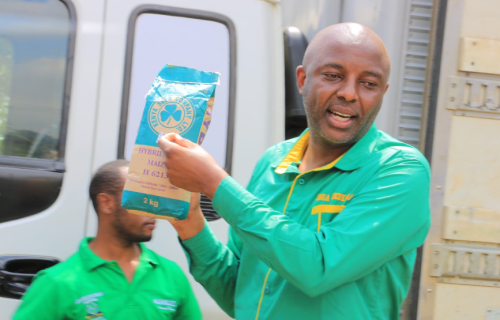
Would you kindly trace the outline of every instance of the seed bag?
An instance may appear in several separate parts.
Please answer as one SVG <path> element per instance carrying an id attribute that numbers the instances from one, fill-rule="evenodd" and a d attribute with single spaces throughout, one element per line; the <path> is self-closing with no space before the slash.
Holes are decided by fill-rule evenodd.
<path id="1" fill-rule="evenodd" d="M 157 145 L 157 140 L 160 134 L 175 133 L 195 143 L 201 144 L 206 134 L 211 121 L 215 90 L 219 77 L 219 73 L 199 71 L 191 68 L 170 65 L 166 65 L 159 73 L 146 97 L 146 102 L 138 133 L 133 150 L 122 198 L 122 206 L 130 212 L 141 215 L 170 220 L 182 220 L 187 217 L 190 201 L 190 193 L 170 184 L 165 165 L 165 155 Z"/>

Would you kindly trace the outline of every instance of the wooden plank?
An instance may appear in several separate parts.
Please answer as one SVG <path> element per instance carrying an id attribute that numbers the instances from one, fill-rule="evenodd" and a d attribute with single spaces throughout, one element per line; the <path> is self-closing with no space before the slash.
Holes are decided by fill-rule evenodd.
<path id="1" fill-rule="evenodd" d="M 495 40 L 465 37 L 461 39 L 460 55 L 459 62 L 459 71 L 495 74 L 500 75 L 500 63 L 498 63 L 500 55 L 500 40 Z"/>

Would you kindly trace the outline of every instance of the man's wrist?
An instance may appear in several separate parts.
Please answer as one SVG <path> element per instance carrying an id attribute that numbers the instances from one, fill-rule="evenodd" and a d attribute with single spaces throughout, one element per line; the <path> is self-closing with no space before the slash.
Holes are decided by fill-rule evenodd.
<path id="1" fill-rule="evenodd" d="M 192 221 L 192 223 L 179 225 L 173 225 L 176 230 L 178 234 L 179 240 L 184 241 L 194 237 L 200 233 L 203 229 L 206 223 L 204 219 L 199 219 L 201 220 Z"/>
<path id="2" fill-rule="evenodd" d="M 177 232 L 179 237 L 182 241 L 186 240 L 195 236 L 204 228 L 206 222 L 200 207 L 199 205 L 190 207 L 186 220 L 179 220 L 171 223 L 172 225 Z M 190 200 L 193 201 L 193 199 Z"/>
<path id="3" fill-rule="evenodd" d="M 213 198 L 218 187 L 223 180 L 228 176 L 229 176 L 223 169 L 218 167 L 212 174 L 208 177 L 204 187 L 202 193 L 210 199 L 213 200 Z"/>

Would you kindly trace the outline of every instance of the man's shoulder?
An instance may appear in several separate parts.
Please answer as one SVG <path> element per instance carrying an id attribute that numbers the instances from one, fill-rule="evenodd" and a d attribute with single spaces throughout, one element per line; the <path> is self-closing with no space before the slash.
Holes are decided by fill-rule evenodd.
<path id="1" fill-rule="evenodd" d="M 158 254 L 152 250 L 146 247 L 144 247 L 147 252 L 148 256 L 161 268 L 170 272 L 178 273 L 177 272 L 183 273 L 182 269 L 180 267 L 177 263 L 162 256 Z"/>
<path id="2" fill-rule="evenodd" d="M 189 281 L 185 273 L 182 269 L 177 263 L 162 256 L 158 254 L 150 249 L 146 248 L 149 258 L 156 263 L 155 281 L 159 281 L 164 285 L 171 288 L 177 292 L 177 294 L 183 295 L 189 291 L 190 286 Z"/>
<path id="3" fill-rule="evenodd" d="M 30 287 L 30 291 L 39 293 L 42 292 L 50 292 L 55 295 L 57 290 L 64 290 L 65 294 L 70 296 L 70 293 L 81 277 L 81 273 L 84 269 L 80 261 L 81 260 L 77 253 L 75 253 L 65 261 L 59 263 L 51 267 L 38 272 L 35 277 L 33 283 Z"/>
<path id="4" fill-rule="evenodd" d="M 45 269 L 41 271 L 37 274 L 37 278 L 43 277 L 59 283 L 68 283 L 76 279 L 75 274 L 82 272 L 84 268 L 81 262 L 81 259 L 78 252 L 71 256 L 66 260 L 55 265 L 49 268 Z"/>
<path id="5" fill-rule="evenodd" d="M 300 136 L 298 137 L 292 138 L 275 144 L 268 148 L 263 154 L 261 158 L 261 160 L 265 160 L 272 161 L 278 159 L 280 160 L 286 156 L 297 142 L 299 140 Z"/>
<path id="6" fill-rule="evenodd" d="M 422 165 L 422 167 L 426 169 L 426 171 L 431 171 L 427 160 L 421 152 L 415 147 L 396 139 L 388 134 L 384 132 L 379 130 L 375 148 L 374 154 L 378 154 L 381 158 L 381 164 L 392 164 L 404 162 L 416 162 Z"/>

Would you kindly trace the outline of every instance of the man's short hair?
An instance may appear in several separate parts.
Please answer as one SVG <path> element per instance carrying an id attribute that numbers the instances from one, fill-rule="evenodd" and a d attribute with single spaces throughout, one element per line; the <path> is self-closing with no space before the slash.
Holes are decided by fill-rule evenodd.
<path id="1" fill-rule="evenodd" d="M 89 194 L 95 210 L 97 212 L 98 210 L 97 195 L 101 193 L 105 193 L 111 195 L 117 196 L 123 189 L 124 185 L 124 180 L 122 174 L 122 168 L 129 166 L 129 161 L 125 160 L 116 160 L 111 162 L 107 163 L 100 167 L 94 175 L 91 181 L 89 189 Z"/>

